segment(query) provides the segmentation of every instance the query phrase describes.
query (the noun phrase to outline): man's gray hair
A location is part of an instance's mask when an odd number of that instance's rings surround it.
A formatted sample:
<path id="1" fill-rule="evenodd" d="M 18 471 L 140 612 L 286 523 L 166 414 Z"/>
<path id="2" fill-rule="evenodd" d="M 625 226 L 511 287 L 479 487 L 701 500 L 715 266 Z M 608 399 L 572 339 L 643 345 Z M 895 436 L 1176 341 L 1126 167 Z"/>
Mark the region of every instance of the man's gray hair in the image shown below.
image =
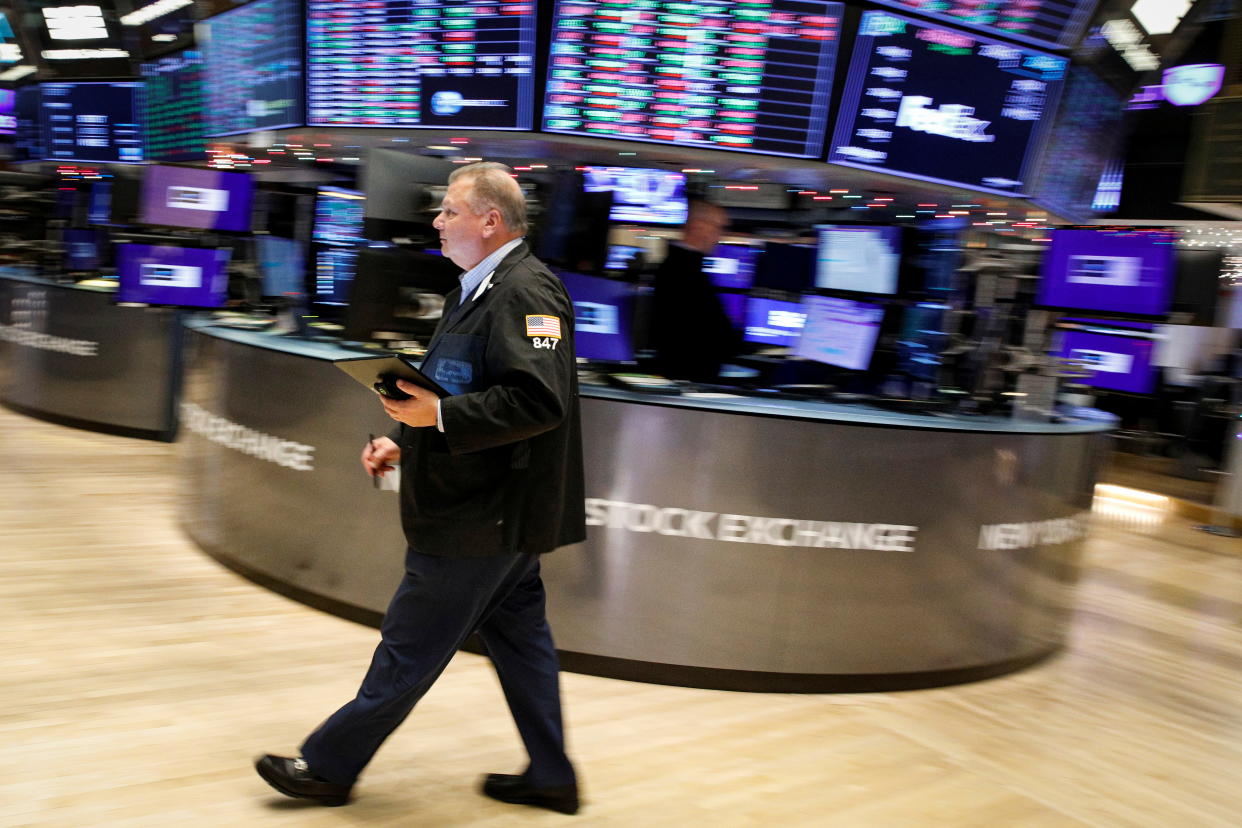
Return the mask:
<path id="1" fill-rule="evenodd" d="M 525 195 L 513 177 L 511 167 L 495 162 L 477 162 L 453 170 L 448 179 L 450 184 L 459 179 L 465 179 L 472 185 L 468 203 L 470 210 L 477 215 L 495 208 L 508 229 L 524 235 L 527 230 L 527 216 Z"/>

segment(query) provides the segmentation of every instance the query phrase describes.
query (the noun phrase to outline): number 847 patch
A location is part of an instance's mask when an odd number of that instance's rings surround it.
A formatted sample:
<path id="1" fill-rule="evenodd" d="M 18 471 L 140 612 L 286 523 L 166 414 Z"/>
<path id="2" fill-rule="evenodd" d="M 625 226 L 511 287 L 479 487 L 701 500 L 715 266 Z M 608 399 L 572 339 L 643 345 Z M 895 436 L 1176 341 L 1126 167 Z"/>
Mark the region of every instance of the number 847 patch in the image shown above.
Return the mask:
<path id="1" fill-rule="evenodd" d="M 555 350 L 561 338 L 561 323 L 559 317 L 548 315 L 525 315 L 526 336 L 532 337 L 532 343 L 536 349 L 550 349 Z"/>

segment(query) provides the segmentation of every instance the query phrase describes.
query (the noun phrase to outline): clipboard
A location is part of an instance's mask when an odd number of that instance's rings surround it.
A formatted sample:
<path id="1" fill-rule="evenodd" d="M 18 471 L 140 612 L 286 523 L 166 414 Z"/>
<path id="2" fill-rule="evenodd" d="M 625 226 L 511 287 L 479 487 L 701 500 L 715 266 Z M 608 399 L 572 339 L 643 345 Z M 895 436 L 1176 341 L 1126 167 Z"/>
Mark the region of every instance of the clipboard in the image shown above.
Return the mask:
<path id="1" fill-rule="evenodd" d="M 385 378 L 400 378 L 431 391 L 441 398 L 450 396 L 450 392 L 426 375 L 415 365 L 399 356 L 366 357 L 334 361 L 335 366 L 369 389 L 384 396 L 392 396 L 383 390 Z"/>

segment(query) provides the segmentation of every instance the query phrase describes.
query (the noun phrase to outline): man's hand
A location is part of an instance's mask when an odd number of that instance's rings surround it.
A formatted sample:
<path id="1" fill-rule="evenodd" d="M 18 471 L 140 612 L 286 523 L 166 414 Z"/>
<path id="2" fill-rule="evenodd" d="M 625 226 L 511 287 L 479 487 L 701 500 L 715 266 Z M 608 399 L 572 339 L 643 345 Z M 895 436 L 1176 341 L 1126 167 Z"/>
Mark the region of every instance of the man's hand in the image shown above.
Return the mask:
<path id="1" fill-rule="evenodd" d="M 410 399 L 402 400 L 394 400 L 380 396 L 381 401 L 386 411 L 391 418 L 412 427 L 436 426 L 437 398 L 435 394 L 419 386 L 398 378 L 396 384 L 399 389 L 411 395 Z"/>
<path id="2" fill-rule="evenodd" d="M 394 465 L 400 457 L 400 447 L 392 440 L 384 435 L 368 442 L 362 451 L 361 460 L 364 468 L 371 477 L 382 477 L 389 471 L 394 470 Z"/>

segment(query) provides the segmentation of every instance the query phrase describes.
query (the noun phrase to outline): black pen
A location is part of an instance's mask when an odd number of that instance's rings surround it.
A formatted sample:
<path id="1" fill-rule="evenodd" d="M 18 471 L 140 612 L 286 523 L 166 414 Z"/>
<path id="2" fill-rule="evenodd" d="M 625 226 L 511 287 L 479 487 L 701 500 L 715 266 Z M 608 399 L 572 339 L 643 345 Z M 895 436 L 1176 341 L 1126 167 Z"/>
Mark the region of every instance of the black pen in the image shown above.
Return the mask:
<path id="1" fill-rule="evenodd" d="M 373 483 L 373 488 L 377 489 L 380 488 L 380 479 L 373 467 L 371 470 L 371 475 Z M 368 434 L 368 442 L 373 454 L 375 453 L 374 441 L 375 437 L 374 434 Z"/>

